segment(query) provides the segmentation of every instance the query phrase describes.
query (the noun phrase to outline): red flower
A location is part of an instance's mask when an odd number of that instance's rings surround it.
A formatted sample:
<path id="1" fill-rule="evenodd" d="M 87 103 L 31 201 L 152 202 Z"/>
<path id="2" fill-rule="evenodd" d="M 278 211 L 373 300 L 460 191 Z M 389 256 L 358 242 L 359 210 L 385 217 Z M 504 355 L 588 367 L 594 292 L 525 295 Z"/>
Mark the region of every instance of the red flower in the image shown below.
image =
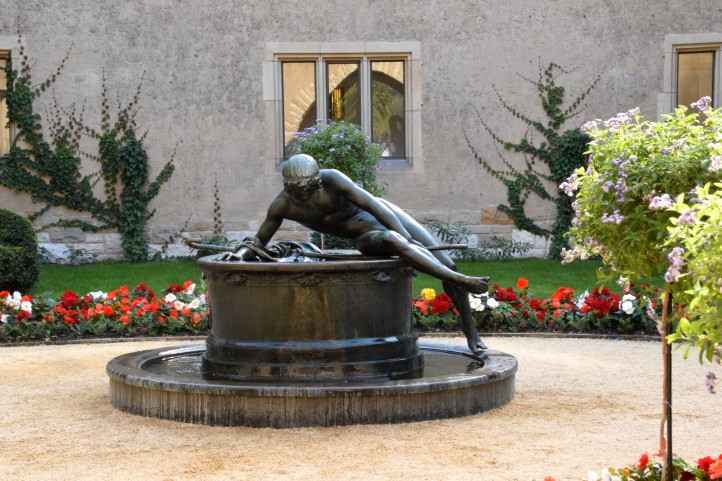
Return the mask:
<path id="1" fill-rule="evenodd" d="M 122 324 L 127 326 L 130 322 L 130 318 L 128 315 L 124 315 L 120 317 L 119 320 Z"/>
<path id="2" fill-rule="evenodd" d="M 178 313 L 175 309 L 171 309 L 169 313 L 169 317 L 176 319 L 178 318 Z"/>
<path id="3" fill-rule="evenodd" d="M 112 317 L 114 314 L 113 308 L 111 306 L 107 305 L 103 305 L 102 308 L 102 314 L 106 317 Z"/>
<path id="4" fill-rule="evenodd" d="M 562 311 L 558 309 L 557 309 L 552 313 L 553 318 L 557 319 L 562 316 Z"/>
<path id="5" fill-rule="evenodd" d="M 514 292 L 512 288 L 503 288 L 496 286 L 494 294 L 494 298 L 498 301 L 507 302 L 512 303 L 518 300 L 516 293 Z"/>
<path id="6" fill-rule="evenodd" d="M 453 307 L 453 303 L 450 297 L 446 293 L 442 293 L 430 302 L 432 313 L 437 314 L 443 314 L 449 311 Z"/>
<path id="7" fill-rule="evenodd" d="M 529 305 L 533 310 L 537 311 L 542 309 L 543 307 L 543 303 L 542 299 L 534 298 L 529 301 Z"/>
<path id="8" fill-rule="evenodd" d="M 542 481 L 557 481 L 551 476 L 545 476 L 544 480 Z"/>
<path id="9" fill-rule="evenodd" d="M 18 322 L 22 321 L 31 317 L 31 315 L 28 311 L 20 310 L 16 315 L 15 317 Z"/>
<path id="10" fill-rule="evenodd" d="M 528 280 L 522 277 L 521 277 L 517 279 L 516 284 L 516 288 L 522 290 L 527 288 L 529 284 Z"/>
<path id="11" fill-rule="evenodd" d="M 188 280 L 184 281 L 182 286 L 184 291 L 185 290 L 188 289 L 193 283 L 193 281 L 191 280 Z"/>
<path id="12" fill-rule="evenodd" d="M 720 454 L 717 460 L 715 460 L 711 463 L 707 472 L 708 475 L 711 481 L 712 480 L 722 479 L 722 454 Z"/>
<path id="13" fill-rule="evenodd" d="M 69 290 L 65 290 L 60 299 L 61 305 L 67 309 L 70 309 L 76 306 L 80 303 L 80 299 L 77 294 L 73 291 Z"/>
<path id="14" fill-rule="evenodd" d="M 640 470 L 643 470 L 648 466 L 649 462 L 649 457 L 648 453 L 644 452 L 640 457 L 637 465 Z"/>
<path id="15" fill-rule="evenodd" d="M 600 289 L 595 287 L 585 299 L 584 304 L 580 310 L 584 313 L 592 312 L 599 318 L 604 317 L 614 310 L 618 308 L 620 297 L 615 293 L 613 293 L 607 288 Z"/>
<path id="16" fill-rule="evenodd" d="M 706 457 L 698 459 L 697 464 L 698 468 L 705 472 L 706 473 L 710 472 L 709 471 L 710 466 L 715 462 L 715 459 L 709 456 L 706 456 Z"/>
<path id="17" fill-rule="evenodd" d="M 63 322 L 67 325 L 72 325 L 77 324 L 78 321 L 72 313 L 69 313 L 63 316 Z"/>
<path id="18" fill-rule="evenodd" d="M 182 291 L 183 289 L 184 288 L 180 285 L 176 283 L 173 283 L 168 286 L 167 291 L 173 293 L 177 293 Z"/>
<path id="19" fill-rule="evenodd" d="M 429 310 L 430 306 L 429 305 L 429 301 L 427 301 L 422 299 L 418 299 L 413 302 L 413 305 L 420 311 L 422 315 L 428 315 Z"/>
<path id="20" fill-rule="evenodd" d="M 24 295 L 21 297 L 21 301 L 26 302 L 31 302 L 32 300 L 32 296 L 28 295 Z"/>
<path id="21" fill-rule="evenodd" d="M 545 318 L 545 312 L 540 310 L 538 311 L 536 311 L 535 316 L 538 322 L 543 322 Z"/>
<path id="22" fill-rule="evenodd" d="M 5 298 L 9 296 L 11 296 L 10 295 L 9 291 L 5 290 L 1 291 L 0 292 L 0 298 Z"/>
<path id="23" fill-rule="evenodd" d="M 695 475 L 687 471 L 683 471 L 680 478 L 680 481 L 695 481 L 696 479 Z"/>
<path id="24" fill-rule="evenodd" d="M 552 296 L 552 300 L 560 302 L 571 301 L 573 300 L 574 290 L 573 288 L 565 287 L 559 287 Z"/>

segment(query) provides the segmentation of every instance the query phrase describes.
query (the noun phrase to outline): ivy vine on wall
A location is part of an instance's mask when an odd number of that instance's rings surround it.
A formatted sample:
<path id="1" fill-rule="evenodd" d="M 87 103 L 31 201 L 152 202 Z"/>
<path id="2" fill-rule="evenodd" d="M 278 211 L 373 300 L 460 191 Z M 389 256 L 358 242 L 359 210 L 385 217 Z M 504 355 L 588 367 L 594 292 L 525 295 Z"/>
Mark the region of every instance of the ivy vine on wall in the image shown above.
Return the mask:
<path id="1" fill-rule="evenodd" d="M 500 153 L 503 168 L 495 168 L 473 144 L 466 130 L 464 134 L 466 142 L 474 157 L 486 172 L 504 184 L 507 189 L 507 204 L 502 204 L 497 207 L 512 219 L 516 227 L 536 235 L 551 237 L 550 257 L 559 258 L 561 250 L 567 243 L 565 236 L 570 227 L 573 216 L 572 200 L 557 188 L 576 168 L 585 164 L 584 153 L 590 138 L 578 129 L 563 130 L 564 124 L 580 112 L 584 101 L 601 79 L 598 75 L 565 109 L 565 88 L 556 82 L 557 75 L 569 72 L 556 63 L 551 63 L 543 70 L 540 65 L 538 80 L 530 80 L 536 89 L 541 106 L 547 117 L 546 121 L 534 120 L 509 103 L 495 88 L 495 92 L 500 105 L 515 118 L 527 126 L 527 133 L 517 142 L 505 140 L 495 132 L 477 111 L 477 118 L 485 132 L 506 151 L 523 154 L 525 167 L 516 167 Z M 526 203 L 531 194 L 556 203 L 556 218 L 551 230 L 542 227 L 526 214 Z M 543 140 L 536 145 L 531 138 L 532 133 L 540 134 Z M 552 182 L 556 187 L 550 192 L 543 180 Z M 541 172 L 536 168 L 540 163 L 546 166 L 546 172 Z"/>
<path id="2" fill-rule="evenodd" d="M 0 184 L 16 192 L 29 194 L 33 202 L 41 205 L 40 209 L 29 216 L 34 221 L 52 207 L 62 207 L 89 215 L 92 221 L 78 219 L 65 219 L 44 226 L 78 227 L 86 231 L 114 229 L 121 233 L 125 259 L 132 261 L 146 260 L 148 256 L 146 225 L 155 212 L 148 206 L 174 172 L 174 153 L 151 183 L 149 176 L 148 158 L 144 144 L 145 135 L 138 136 L 136 123 L 142 80 L 132 98 L 114 112 L 110 105 L 108 88 L 103 74 L 101 101 L 101 124 L 97 129 L 85 124 L 83 109 L 61 109 L 55 100 L 46 120 L 47 134 L 43 131 L 43 118 L 35 111 L 34 102 L 56 82 L 69 58 L 67 54 L 53 73 L 40 84 L 33 85 L 31 65 L 20 35 L 18 49 L 19 69 L 15 70 L 8 61 L 5 70 L 7 81 L 6 97 L 9 122 L 14 126 L 15 134 L 8 153 L 0 157 Z M 88 137 L 97 143 L 97 154 L 84 153 L 79 146 L 83 137 Z M 86 158 L 98 165 L 98 171 L 83 175 L 81 158 Z M 102 181 L 103 198 L 97 198 L 95 186 Z"/>

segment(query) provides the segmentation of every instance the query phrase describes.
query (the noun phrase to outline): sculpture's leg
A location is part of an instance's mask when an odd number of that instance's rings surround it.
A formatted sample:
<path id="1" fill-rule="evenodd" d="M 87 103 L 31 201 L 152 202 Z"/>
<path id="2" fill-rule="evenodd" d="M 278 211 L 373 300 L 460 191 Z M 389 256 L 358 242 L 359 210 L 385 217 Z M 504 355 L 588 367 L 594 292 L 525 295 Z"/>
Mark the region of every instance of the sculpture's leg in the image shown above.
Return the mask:
<path id="1" fill-rule="evenodd" d="M 488 287 L 488 278 L 467 276 L 456 271 L 446 266 L 442 262 L 423 246 L 410 243 L 398 233 L 391 231 L 385 231 L 382 239 L 383 249 L 386 253 L 399 256 L 418 271 L 428 274 L 445 282 L 457 284 L 464 287 L 468 292 L 481 293 L 486 292 Z"/>
<path id="2" fill-rule="evenodd" d="M 446 293 L 450 296 L 459 312 L 460 316 L 460 321 L 461 327 L 467 339 L 468 348 L 477 355 L 481 355 L 483 350 L 488 348 L 480 338 L 472 315 L 467 291 L 457 284 L 447 282 L 443 282 L 443 286 Z"/>

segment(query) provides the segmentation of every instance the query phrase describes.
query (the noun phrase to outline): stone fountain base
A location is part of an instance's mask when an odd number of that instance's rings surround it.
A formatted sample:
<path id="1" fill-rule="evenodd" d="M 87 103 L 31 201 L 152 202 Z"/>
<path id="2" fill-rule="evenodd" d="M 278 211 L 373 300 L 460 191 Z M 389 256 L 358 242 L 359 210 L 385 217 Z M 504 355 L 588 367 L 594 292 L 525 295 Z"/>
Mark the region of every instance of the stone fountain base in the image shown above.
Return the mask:
<path id="1" fill-rule="evenodd" d="M 203 360 L 205 345 L 134 352 L 114 358 L 107 366 L 113 407 L 133 414 L 199 424 L 235 426 L 274 427 L 278 428 L 402 422 L 454 417 L 474 414 L 500 406 L 510 401 L 514 395 L 517 360 L 509 354 L 493 351 L 483 360 L 450 347 L 431 346 L 420 342 L 419 346 L 425 361 L 423 376 L 414 379 L 310 382 L 246 381 L 213 380 L 203 371 L 207 368 Z"/>

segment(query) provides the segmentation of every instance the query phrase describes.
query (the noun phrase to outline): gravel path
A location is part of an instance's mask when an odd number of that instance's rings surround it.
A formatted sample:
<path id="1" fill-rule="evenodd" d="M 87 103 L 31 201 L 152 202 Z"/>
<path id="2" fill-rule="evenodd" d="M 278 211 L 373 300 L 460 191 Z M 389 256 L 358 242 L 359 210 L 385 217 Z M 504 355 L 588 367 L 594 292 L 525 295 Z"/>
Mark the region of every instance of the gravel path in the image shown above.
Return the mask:
<path id="1" fill-rule="evenodd" d="M 509 405 L 491 412 L 463 418 L 405 424 L 281 430 L 198 426 L 133 416 L 111 409 L 104 366 L 111 358 L 130 351 L 182 344 L 177 341 L 0 348 L 0 480 L 283 480 L 470 480 L 479 481 L 540 480 L 547 474 L 560 480 L 579 480 L 590 469 L 633 463 L 641 452 L 655 450 L 660 406 L 659 343 L 597 340 L 513 338 L 487 338 L 491 347 L 514 354 L 519 360 L 516 397 Z M 693 357 L 686 361 L 674 355 L 675 451 L 691 458 L 722 452 L 722 394 L 710 395 L 704 389 L 705 369 Z M 463 342 L 459 339 L 444 339 L 437 342 Z M 715 367 L 718 377 L 722 377 L 722 369 Z"/>

